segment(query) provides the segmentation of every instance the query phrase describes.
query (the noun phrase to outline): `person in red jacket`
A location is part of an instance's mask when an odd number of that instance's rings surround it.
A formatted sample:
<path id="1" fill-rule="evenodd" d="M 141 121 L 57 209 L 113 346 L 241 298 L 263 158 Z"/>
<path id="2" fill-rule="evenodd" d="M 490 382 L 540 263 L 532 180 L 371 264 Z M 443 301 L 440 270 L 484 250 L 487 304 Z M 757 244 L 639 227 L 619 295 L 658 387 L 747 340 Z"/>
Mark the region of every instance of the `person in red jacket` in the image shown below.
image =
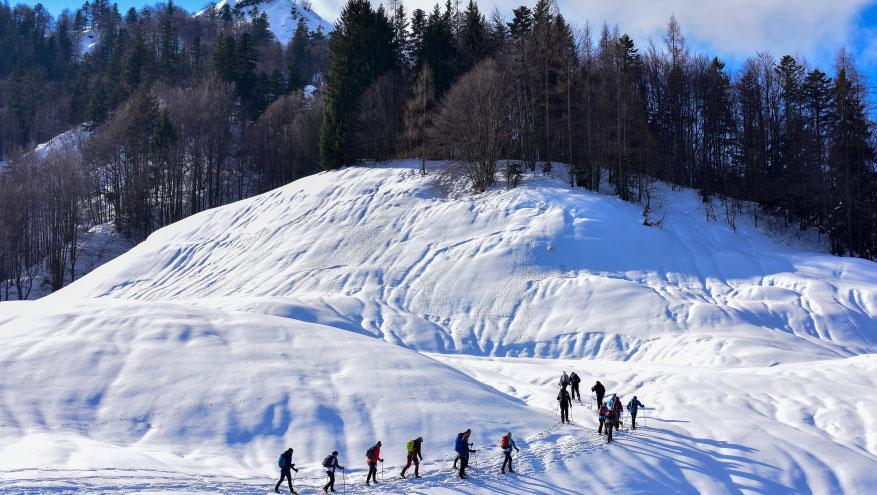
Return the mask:
<path id="1" fill-rule="evenodd" d="M 369 485 L 370 480 L 377 484 L 376 473 L 377 475 L 377 467 L 376 469 L 377 462 L 383 462 L 383 460 L 380 456 L 380 451 L 382 443 L 379 440 L 375 445 L 366 451 L 369 470 L 367 476 L 366 485 Z"/>

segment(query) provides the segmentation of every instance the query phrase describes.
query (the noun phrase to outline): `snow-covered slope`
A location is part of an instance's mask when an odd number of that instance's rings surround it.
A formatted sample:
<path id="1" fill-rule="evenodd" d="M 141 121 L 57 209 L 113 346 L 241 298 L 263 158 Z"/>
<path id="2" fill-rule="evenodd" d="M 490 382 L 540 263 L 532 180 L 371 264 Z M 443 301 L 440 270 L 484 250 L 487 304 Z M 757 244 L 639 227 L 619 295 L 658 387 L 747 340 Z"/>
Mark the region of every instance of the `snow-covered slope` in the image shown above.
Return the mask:
<path id="1" fill-rule="evenodd" d="M 101 268 L 52 298 L 91 296 L 146 300 L 170 300 L 270 314 L 327 324 L 371 335 L 418 350 L 516 356 L 644 359 L 683 364 L 761 364 L 849 356 L 877 349 L 877 264 L 783 247 L 741 218 L 736 232 L 723 223 L 705 221 L 697 196 L 690 191 L 674 192 L 662 229 L 643 226 L 638 206 L 614 198 L 570 188 L 557 178 L 538 178 L 517 189 L 451 199 L 414 171 L 414 163 L 371 168 L 357 168 L 309 177 L 270 193 L 196 215 L 159 231 L 129 253 Z"/>
<path id="2" fill-rule="evenodd" d="M 62 290 L 39 301 L 0 305 L 0 492 L 165 493 L 263 493 L 272 486 L 278 452 L 291 445 L 303 470 L 295 484 L 301 493 L 317 493 L 322 482 L 319 460 L 336 448 L 347 466 L 347 493 L 511 494 L 654 493 L 764 494 L 877 493 L 877 265 L 778 243 L 741 217 L 737 231 L 705 219 L 696 194 L 662 189 L 667 209 L 663 228 L 644 227 L 637 206 L 567 186 L 561 176 L 528 178 L 520 188 L 475 196 L 450 194 L 417 171 L 418 163 L 399 162 L 318 174 L 255 198 L 205 212 L 158 231 L 137 247 Z M 596 378 L 627 399 L 636 394 L 647 406 L 639 430 L 623 428 L 611 447 L 598 434 L 590 397 L 572 407 L 573 426 L 555 423 L 557 375 L 574 368 L 584 378 L 586 391 Z M 450 469 L 453 434 L 471 426 L 479 453 L 471 480 L 456 480 Z M 364 449 L 377 439 L 383 439 L 387 481 L 378 490 L 364 488 Z M 424 435 L 424 479 L 398 480 L 406 439 Z M 499 436 L 510 429 L 518 437 L 517 476 L 499 477 Z"/>
<path id="3" fill-rule="evenodd" d="M 299 19 L 303 19 L 311 32 L 321 29 L 327 34 L 333 31 L 334 27 L 332 23 L 324 19 L 312 9 L 306 9 L 301 0 L 265 0 L 257 4 L 259 11 L 267 14 L 271 30 L 282 44 L 287 44 L 291 40 L 298 25 Z M 233 8 L 241 1 L 235 0 L 222 0 L 214 5 L 217 10 L 227 4 Z M 291 17 L 293 6 L 295 6 L 296 18 Z M 244 11 L 248 13 L 251 7 L 244 7 Z M 203 15 L 204 11 L 200 11 L 194 15 Z"/>

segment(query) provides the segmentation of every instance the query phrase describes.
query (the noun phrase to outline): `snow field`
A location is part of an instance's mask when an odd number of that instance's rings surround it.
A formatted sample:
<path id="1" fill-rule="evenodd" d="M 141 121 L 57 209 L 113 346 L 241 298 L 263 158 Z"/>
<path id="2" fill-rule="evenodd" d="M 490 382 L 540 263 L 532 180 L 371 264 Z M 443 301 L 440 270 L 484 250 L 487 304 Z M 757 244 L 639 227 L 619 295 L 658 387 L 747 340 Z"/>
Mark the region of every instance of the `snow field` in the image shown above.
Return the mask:
<path id="1" fill-rule="evenodd" d="M 314 175 L 255 198 L 203 212 L 158 231 L 141 244 L 60 291 L 38 301 L 0 304 L 0 493 L 265 493 L 277 479 L 276 456 L 290 445 L 302 470 L 295 485 L 301 493 L 316 493 L 324 481 L 319 462 L 335 448 L 348 467 L 348 493 L 503 494 L 660 493 L 756 494 L 877 493 L 877 357 L 877 264 L 830 256 L 803 245 L 783 245 L 741 216 L 737 230 L 705 220 L 695 193 L 660 189 L 667 200 L 663 228 L 644 227 L 638 206 L 566 186 L 561 166 L 552 177 L 528 177 L 521 188 L 473 196 L 453 194 L 418 174 L 418 162 L 396 162 Z M 571 425 L 559 425 L 556 409 L 557 379 L 563 369 L 581 375 L 585 402 L 595 378 L 628 401 L 635 393 L 645 405 L 646 428 L 621 430 L 610 447 L 596 434 L 596 411 L 575 403 Z M 479 464 L 468 481 L 458 481 L 450 470 L 454 435 L 471 426 Z M 407 439 L 424 436 L 424 479 L 398 480 Z M 386 484 L 365 489 L 365 449 L 382 439 Z M 499 476 L 499 438 L 512 430 L 522 450 L 516 457 L 517 475 Z"/>

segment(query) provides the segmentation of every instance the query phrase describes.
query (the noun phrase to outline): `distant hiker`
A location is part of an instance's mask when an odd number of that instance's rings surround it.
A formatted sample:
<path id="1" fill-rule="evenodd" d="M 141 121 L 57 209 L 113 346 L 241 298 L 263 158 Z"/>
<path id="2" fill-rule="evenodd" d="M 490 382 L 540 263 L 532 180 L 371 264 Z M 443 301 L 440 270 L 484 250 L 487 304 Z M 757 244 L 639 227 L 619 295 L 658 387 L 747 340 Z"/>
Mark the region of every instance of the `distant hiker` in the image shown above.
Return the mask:
<path id="1" fill-rule="evenodd" d="M 627 405 L 628 412 L 630 413 L 631 419 L 631 428 L 635 430 L 636 428 L 636 418 L 638 411 L 638 407 L 645 407 L 637 398 L 635 395 Z"/>
<path id="2" fill-rule="evenodd" d="M 598 434 L 603 434 L 604 426 L 607 418 L 606 418 L 609 411 L 607 404 L 605 402 L 598 405 L 598 417 L 599 423 L 598 430 Z"/>
<path id="3" fill-rule="evenodd" d="M 460 458 L 459 451 L 457 447 L 459 443 L 463 438 L 466 434 L 471 434 L 471 429 L 467 429 L 467 430 L 458 434 L 455 441 L 455 452 L 457 452 L 457 456 L 455 458 L 453 465 L 453 469 L 457 469 L 457 465 Z"/>
<path id="4" fill-rule="evenodd" d="M 580 377 L 574 372 L 572 372 L 569 378 L 569 382 L 571 387 L 571 395 L 573 400 L 581 401 L 581 398 L 579 389 L 579 385 L 581 381 Z"/>
<path id="5" fill-rule="evenodd" d="M 605 387 L 598 380 L 595 385 L 590 390 L 596 394 L 597 402 L 597 407 L 600 408 L 602 403 L 603 403 L 603 399 L 605 395 Z"/>
<path id="6" fill-rule="evenodd" d="M 282 453 L 278 459 L 278 465 L 281 471 L 281 476 L 275 487 L 275 493 L 279 493 L 279 487 L 286 478 L 289 487 L 290 493 L 294 494 L 298 493 L 293 489 L 291 471 L 294 470 L 297 474 L 298 470 L 292 462 L 293 448 L 289 448 Z"/>
<path id="7" fill-rule="evenodd" d="M 562 423 L 566 422 L 570 422 L 569 417 L 569 410 L 572 404 L 572 401 L 569 392 L 563 387 L 558 394 L 557 399 L 559 402 L 561 418 Z"/>
<path id="8" fill-rule="evenodd" d="M 419 465 L 422 458 L 421 449 L 423 438 L 418 436 L 415 440 L 411 440 L 406 444 L 407 456 L 407 462 L 401 472 L 401 476 L 404 478 L 406 477 L 405 473 L 412 463 L 414 464 L 414 470 L 415 478 L 420 478 L 419 473 Z"/>
<path id="9" fill-rule="evenodd" d="M 338 451 L 334 451 L 324 459 L 322 465 L 326 470 L 329 480 L 327 484 L 323 488 L 324 492 L 330 491 L 335 492 L 334 484 L 335 480 L 335 470 L 337 469 L 344 470 L 345 468 L 338 463 Z"/>
<path id="10" fill-rule="evenodd" d="M 566 372 L 567 371 L 563 371 L 559 382 L 561 388 L 565 388 L 569 385 L 570 381 L 570 379 Z"/>
<path id="11" fill-rule="evenodd" d="M 613 412 L 614 426 L 616 431 L 618 431 L 620 426 L 621 418 L 623 412 L 623 408 L 621 396 L 616 394 L 613 398 L 612 408 Z"/>
<path id="12" fill-rule="evenodd" d="M 612 436 L 614 417 L 614 413 L 612 409 L 608 404 L 604 402 L 601 408 L 601 414 L 605 419 L 604 432 L 607 436 L 607 443 L 612 443 Z"/>
<path id="13" fill-rule="evenodd" d="M 470 448 L 471 444 L 468 442 L 472 431 L 467 429 L 462 435 L 459 435 L 455 445 L 455 449 L 458 455 L 460 463 L 459 472 L 459 477 L 463 479 L 467 478 L 465 470 L 468 466 L 469 458 L 470 453 L 474 453 L 477 451 Z"/>
<path id="14" fill-rule="evenodd" d="M 382 443 L 379 440 L 375 445 L 371 447 L 366 451 L 367 463 L 369 468 L 367 476 L 366 484 L 368 487 L 370 479 L 371 480 L 377 483 L 376 475 L 377 473 L 377 462 L 383 462 L 383 459 L 379 457 Z"/>
<path id="15" fill-rule="evenodd" d="M 508 470 L 510 473 L 514 472 L 512 465 L 512 458 L 511 454 L 512 450 L 519 451 L 512 437 L 512 433 L 508 432 L 501 440 L 501 447 L 504 454 L 504 458 L 502 466 L 501 473 L 505 475 L 506 469 L 506 464 L 508 464 Z"/>

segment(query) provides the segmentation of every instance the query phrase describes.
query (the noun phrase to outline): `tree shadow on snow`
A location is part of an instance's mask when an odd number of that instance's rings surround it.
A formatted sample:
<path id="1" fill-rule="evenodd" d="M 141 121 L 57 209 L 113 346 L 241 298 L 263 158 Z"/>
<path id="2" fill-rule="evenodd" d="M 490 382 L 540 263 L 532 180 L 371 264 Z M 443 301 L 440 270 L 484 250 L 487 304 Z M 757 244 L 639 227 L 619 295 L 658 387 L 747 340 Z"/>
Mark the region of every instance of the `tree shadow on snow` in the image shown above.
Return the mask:
<path id="1" fill-rule="evenodd" d="M 657 463 L 653 466 L 644 464 L 640 466 L 643 476 L 631 479 L 624 487 L 635 493 L 699 493 L 705 488 L 701 482 L 696 486 L 685 476 L 687 472 L 701 473 L 711 479 L 715 485 L 708 490 L 712 493 L 723 493 L 740 494 L 744 493 L 771 494 L 796 494 L 799 490 L 774 481 L 782 472 L 781 468 L 744 456 L 759 451 L 750 447 L 725 441 L 691 436 L 663 428 L 649 427 L 640 429 L 634 434 L 619 435 L 613 445 L 629 451 L 637 456 L 656 459 Z"/>

